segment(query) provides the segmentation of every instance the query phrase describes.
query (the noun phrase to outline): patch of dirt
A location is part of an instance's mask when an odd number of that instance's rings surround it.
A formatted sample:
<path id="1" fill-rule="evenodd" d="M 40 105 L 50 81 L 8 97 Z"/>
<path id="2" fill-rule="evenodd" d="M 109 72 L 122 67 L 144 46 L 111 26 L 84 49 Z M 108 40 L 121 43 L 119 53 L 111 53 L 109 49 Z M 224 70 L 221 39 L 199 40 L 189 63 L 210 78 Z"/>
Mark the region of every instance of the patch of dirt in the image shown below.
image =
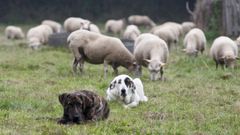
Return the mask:
<path id="1" fill-rule="evenodd" d="M 161 120 L 161 121 L 165 120 L 166 116 L 167 118 L 167 113 L 159 112 L 146 112 L 145 114 L 144 112 L 144 117 L 148 119 L 157 120 Z"/>
<path id="2" fill-rule="evenodd" d="M 227 80 L 232 78 L 234 76 L 230 73 L 226 73 L 220 76 L 220 78 L 224 80 Z"/>
<path id="3" fill-rule="evenodd" d="M 51 85 L 55 85 L 57 83 L 55 81 L 51 80 L 45 80 L 44 83 Z"/>

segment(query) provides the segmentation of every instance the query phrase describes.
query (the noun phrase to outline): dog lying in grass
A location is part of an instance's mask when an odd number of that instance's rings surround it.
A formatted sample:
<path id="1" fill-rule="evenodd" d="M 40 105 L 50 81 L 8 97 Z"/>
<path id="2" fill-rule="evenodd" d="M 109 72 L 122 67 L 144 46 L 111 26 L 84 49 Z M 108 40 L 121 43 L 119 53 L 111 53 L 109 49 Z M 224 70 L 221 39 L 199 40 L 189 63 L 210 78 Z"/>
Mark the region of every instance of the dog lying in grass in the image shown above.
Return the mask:
<path id="1" fill-rule="evenodd" d="M 148 99 L 144 94 L 144 90 L 143 86 L 142 81 L 138 78 L 133 79 L 127 75 L 119 75 L 113 79 L 108 89 L 107 90 L 107 100 L 111 101 L 112 100 L 119 100 L 123 102 L 125 108 L 136 107 L 139 103 L 140 101 L 145 102 L 149 101 L 148 100 Z"/>
<path id="2" fill-rule="evenodd" d="M 107 118 L 108 118 L 110 110 L 108 106 L 108 105 L 107 101 L 103 98 L 99 96 L 93 92 L 85 90 L 80 90 L 82 91 L 78 91 L 71 93 L 64 93 L 60 95 L 59 96 L 59 101 L 63 107 L 64 108 L 64 112 L 63 117 L 57 122 L 60 124 L 67 124 L 74 123 L 79 124 L 83 122 L 92 121 L 103 120 Z"/>

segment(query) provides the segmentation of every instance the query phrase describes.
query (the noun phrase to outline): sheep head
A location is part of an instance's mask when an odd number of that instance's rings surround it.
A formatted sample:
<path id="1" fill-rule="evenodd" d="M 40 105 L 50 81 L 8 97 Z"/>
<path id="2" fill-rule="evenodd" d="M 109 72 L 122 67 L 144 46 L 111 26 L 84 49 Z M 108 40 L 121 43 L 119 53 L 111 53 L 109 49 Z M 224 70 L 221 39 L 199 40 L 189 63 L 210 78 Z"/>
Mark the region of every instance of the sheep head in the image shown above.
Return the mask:
<path id="1" fill-rule="evenodd" d="M 148 69 L 150 73 L 150 79 L 153 81 L 157 80 L 157 78 L 158 80 L 160 76 L 160 72 L 161 68 L 164 68 L 162 67 L 166 64 L 158 60 L 152 60 L 144 59 L 144 60 L 146 64 L 147 66 L 148 64 Z"/>

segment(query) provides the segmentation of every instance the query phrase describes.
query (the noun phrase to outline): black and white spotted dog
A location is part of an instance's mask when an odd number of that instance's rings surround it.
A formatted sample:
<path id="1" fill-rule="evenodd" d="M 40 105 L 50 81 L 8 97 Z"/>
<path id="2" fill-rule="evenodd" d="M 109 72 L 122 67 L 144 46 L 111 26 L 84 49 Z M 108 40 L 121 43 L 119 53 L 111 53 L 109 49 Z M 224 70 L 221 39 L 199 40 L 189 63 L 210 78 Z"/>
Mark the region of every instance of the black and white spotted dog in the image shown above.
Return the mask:
<path id="1" fill-rule="evenodd" d="M 112 100 L 119 100 L 123 102 L 125 108 L 134 107 L 136 107 L 139 103 L 140 101 L 147 102 L 148 100 L 148 98 L 144 95 L 144 91 L 142 81 L 138 78 L 133 79 L 127 75 L 119 75 L 113 79 L 108 89 L 107 90 L 107 100 L 111 101 Z"/>

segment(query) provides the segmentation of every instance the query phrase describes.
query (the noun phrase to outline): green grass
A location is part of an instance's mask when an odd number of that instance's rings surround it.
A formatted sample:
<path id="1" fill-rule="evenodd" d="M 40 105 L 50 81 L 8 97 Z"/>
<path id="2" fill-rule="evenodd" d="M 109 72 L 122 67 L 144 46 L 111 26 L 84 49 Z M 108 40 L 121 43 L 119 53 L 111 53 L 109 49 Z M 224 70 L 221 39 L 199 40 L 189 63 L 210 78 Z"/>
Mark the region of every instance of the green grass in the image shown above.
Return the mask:
<path id="1" fill-rule="evenodd" d="M 37 51 L 33 51 L 26 47 L 26 40 L 14 41 L 9 41 L 5 39 L 3 34 L 0 34 L 0 130 L 0 134 L 18 134 L 23 135 L 48 134 L 65 135 L 94 134 L 109 135 L 120 134 L 124 135 L 131 134 L 201 134 L 225 134 L 229 135 L 240 134 L 240 112 L 235 111 L 234 104 L 240 100 L 240 69 L 215 70 L 215 65 L 212 59 L 208 57 L 207 52 L 195 59 L 189 58 L 178 49 L 171 52 L 164 74 L 167 80 L 163 82 L 160 81 L 150 82 L 147 69 L 144 68 L 142 79 L 144 86 L 146 95 L 150 100 L 145 103 L 141 103 L 136 108 L 126 109 L 120 104 L 116 102 L 110 102 L 111 113 L 107 120 L 94 123 L 89 123 L 82 125 L 58 125 L 57 121 L 62 115 L 63 111 L 62 107 L 58 101 L 58 95 L 64 92 L 68 92 L 80 89 L 86 89 L 93 90 L 100 95 L 104 96 L 109 83 L 114 77 L 110 72 L 105 80 L 103 77 L 103 65 L 92 65 L 86 63 L 84 75 L 78 76 L 73 76 L 71 72 L 72 55 L 68 49 L 64 48 L 57 48 L 45 47 Z M 125 68 L 120 68 L 120 73 L 128 73 Z M 5 26 L 0 26 L 2 32 Z M 30 26 L 24 26 L 25 30 Z"/>

